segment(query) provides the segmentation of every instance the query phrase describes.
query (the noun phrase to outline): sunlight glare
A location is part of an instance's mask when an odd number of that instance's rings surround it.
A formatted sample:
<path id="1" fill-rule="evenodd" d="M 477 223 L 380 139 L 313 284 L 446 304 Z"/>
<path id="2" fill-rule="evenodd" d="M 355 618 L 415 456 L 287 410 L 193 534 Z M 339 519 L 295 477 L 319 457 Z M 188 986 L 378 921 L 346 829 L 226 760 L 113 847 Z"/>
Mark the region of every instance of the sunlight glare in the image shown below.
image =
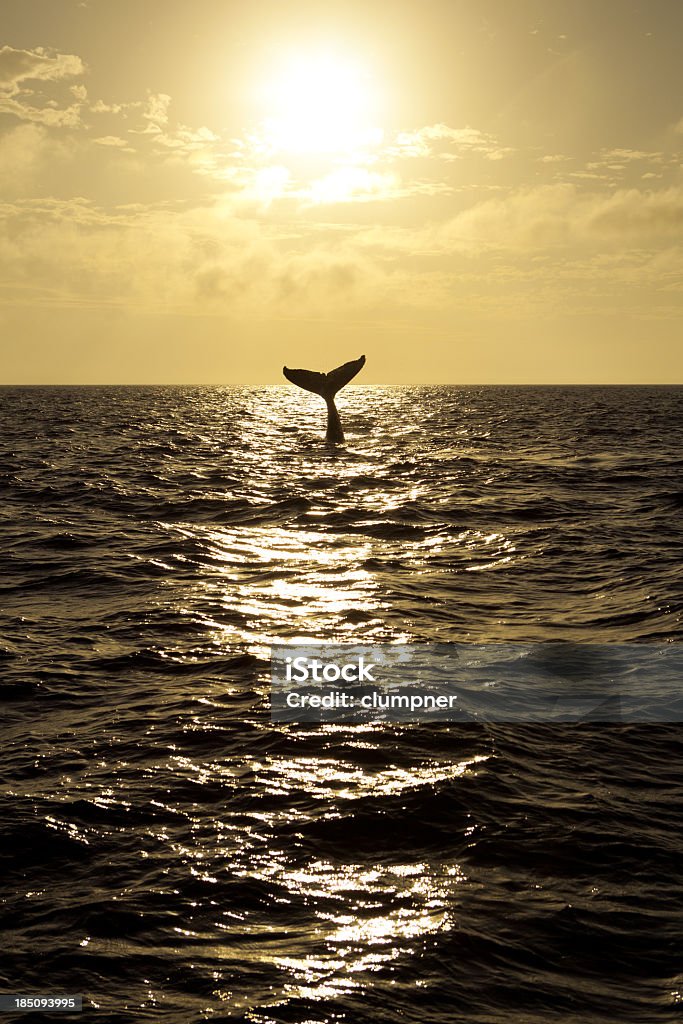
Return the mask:
<path id="1" fill-rule="evenodd" d="M 263 89 L 263 98 L 268 112 L 265 122 L 266 139 L 274 151 L 303 155 L 327 155 L 344 154 L 354 159 L 364 150 L 380 142 L 383 134 L 374 122 L 377 116 L 377 95 L 368 72 L 352 59 L 332 53 L 318 53 L 291 58 L 276 68 Z"/>

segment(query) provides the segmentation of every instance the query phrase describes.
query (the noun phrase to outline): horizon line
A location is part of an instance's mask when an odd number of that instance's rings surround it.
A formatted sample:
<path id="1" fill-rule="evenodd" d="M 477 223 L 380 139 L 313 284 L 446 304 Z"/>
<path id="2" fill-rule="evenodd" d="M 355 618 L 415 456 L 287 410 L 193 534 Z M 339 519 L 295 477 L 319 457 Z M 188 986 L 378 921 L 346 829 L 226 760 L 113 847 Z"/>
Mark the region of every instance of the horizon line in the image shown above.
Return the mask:
<path id="1" fill-rule="evenodd" d="M 683 387 L 683 381 L 646 381 L 642 382 L 622 381 L 559 382 L 481 381 L 453 381 L 402 383 L 359 383 L 349 384 L 345 390 L 353 388 L 394 387 L 398 388 L 415 387 L 648 387 Z M 93 381 L 87 382 L 1 382 L 0 388 L 37 387 L 141 387 L 236 387 L 271 387 L 286 388 L 292 385 L 285 383 L 260 383 L 198 382 L 194 381 L 180 382 L 160 382 Z"/>

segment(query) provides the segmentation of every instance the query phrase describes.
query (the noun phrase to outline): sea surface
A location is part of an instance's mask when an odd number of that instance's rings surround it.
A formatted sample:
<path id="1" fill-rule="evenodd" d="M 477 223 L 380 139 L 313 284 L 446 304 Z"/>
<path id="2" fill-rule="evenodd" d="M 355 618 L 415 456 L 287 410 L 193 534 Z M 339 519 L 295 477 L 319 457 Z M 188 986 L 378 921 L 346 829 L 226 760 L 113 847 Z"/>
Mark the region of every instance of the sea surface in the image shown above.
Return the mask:
<path id="1" fill-rule="evenodd" d="M 324 406 L 317 397 L 286 387 L 7 387 L 0 389 L 0 603 L 1 993 L 84 995 L 83 1021 L 260 1024 L 522 1024 L 679 1021 L 683 1010 L 683 733 L 677 724 L 271 724 L 269 707 L 269 653 L 271 643 L 489 643 L 494 641 L 669 644 L 683 640 L 683 389 L 662 387 L 349 387 L 338 398 L 348 442 L 335 450 L 324 443 Z M 75 1018 L 7 1013 L 3 1021 Z"/>

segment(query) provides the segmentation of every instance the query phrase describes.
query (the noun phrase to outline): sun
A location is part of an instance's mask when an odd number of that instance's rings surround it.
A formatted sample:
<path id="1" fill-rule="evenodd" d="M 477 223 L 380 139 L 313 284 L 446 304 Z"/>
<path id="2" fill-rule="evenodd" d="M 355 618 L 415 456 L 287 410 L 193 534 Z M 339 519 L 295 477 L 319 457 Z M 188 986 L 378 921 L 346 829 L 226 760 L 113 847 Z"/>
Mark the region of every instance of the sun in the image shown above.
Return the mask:
<path id="1" fill-rule="evenodd" d="M 377 91 L 367 68 L 351 58 L 332 52 L 293 55 L 274 68 L 262 90 L 267 113 L 264 119 L 264 138 L 272 152 L 284 155 L 307 155 L 313 157 L 342 157 L 353 162 L 362 162 L 368 150 L 381 141 L 381 130 L 377 127 L 378 105 Z"/>

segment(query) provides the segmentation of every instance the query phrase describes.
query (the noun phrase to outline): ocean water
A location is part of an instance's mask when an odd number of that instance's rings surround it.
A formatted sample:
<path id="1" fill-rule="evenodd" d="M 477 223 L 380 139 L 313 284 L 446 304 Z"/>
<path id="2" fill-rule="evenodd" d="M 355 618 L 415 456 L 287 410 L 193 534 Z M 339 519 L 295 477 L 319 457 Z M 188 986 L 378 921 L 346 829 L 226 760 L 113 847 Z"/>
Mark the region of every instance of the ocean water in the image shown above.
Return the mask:
<path id="1" fill-rule="evenodd" d="M 270 724 L 269 649 L 272 642 L 389 643 L 527 641 L 667 644 L 683 640 L 683 388 L 363 387 L 342 391 L 339 404 L 348 442 L 336 450 L 324 444 L 324 405 L 292 387 L 0 388 L 0 610 L 2 948 L 0 992 L 84 994 L 83 1020 L 327 1024 L 650 1022 L 679 1020 L 683 1006 L 682 735 L 679 725 Z M 5 1014 L 3 1020 L 47 1020 L 46 1014 Z"/>

